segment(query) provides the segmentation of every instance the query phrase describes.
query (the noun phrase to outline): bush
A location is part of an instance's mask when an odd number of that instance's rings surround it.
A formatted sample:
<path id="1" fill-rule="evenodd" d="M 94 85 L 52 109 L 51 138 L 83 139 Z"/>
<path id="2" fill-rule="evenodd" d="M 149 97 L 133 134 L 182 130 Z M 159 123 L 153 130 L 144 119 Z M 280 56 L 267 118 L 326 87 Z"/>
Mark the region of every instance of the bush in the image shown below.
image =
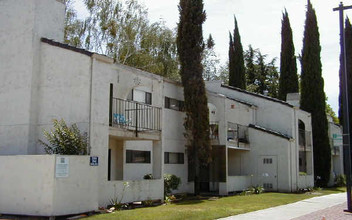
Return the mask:
<path id="1" fill-rule="evenodd" d="M 151 174 L 148 174 L 144 175 L 143 179 L 153 179 L 153 175 Z"/>
<path id="2" fill-rule="evenodd" d="M 260 194 L 264 192 L 264 188 L 261 186 L 256 185 L 258 186 L 253 186 L 249 188 L 249 190 L 251 193 L 252 194 Z"/>
<path id="3" fill-rule="evenodd" d="M 178 187 L 181 183 L 181 179 L 175 175 L 169 174 L 164 174 L 164 194 L 165 196 L 170 193 L 174 190 L 178 189 Z"/>
<path id="4" fill-rule="evenodd" d="M 338 175 L 335 177 L 335 185 L 339 187 L 344 186 L 346 186 L 346 176 L 342 174 Z"/>
<path id="5" fill-rule="evenodd" d="M 88 138 L 86 133 L 81 134 L 76 124 L 74 124 L 70 127 L 68 127 L 63 119 L 60 120 L 54 119 L 53 124 L 54 129 L 49 132 L 49 131 L 44 130 L 43 133 L 48 143 L 47 143 L 39 139 L 39 143 L 44 146 L 46 153 L 50 154 L 73 155 L 87 155 Z"/>

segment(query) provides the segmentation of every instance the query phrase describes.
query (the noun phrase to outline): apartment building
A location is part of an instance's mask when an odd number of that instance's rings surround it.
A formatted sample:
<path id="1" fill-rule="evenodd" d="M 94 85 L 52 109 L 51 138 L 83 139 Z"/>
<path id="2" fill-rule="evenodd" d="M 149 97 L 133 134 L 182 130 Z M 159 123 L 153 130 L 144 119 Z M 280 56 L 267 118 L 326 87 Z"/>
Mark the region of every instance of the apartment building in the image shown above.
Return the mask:
<path id="1" fill-rule="evenodd" d="M 182 183 L 176 192 L 193 193 L 192 177 L 188 171 L 186 142 L 184 134 L 183 88 L 179 83 L 138 69 L 115 63 L 109 57 L 63 44 L 64 14 L 64 4 L 58 0 L 2 0 L 0 4 L 0 82 L 0 197 L 0 213 L 9 214 L 52 216 L 64 215 L 89 211 L 108 205 L 111 199 L 121 198 L 123 202 L 163 199 L 163 174 L 170 173 L 181 177 Z M 207 89 L 213 161 L 206 170 L 202 170 L 201 191 L 227 195 L 254 185 L 263 185 L 267 191 L 293 192 L 300 188 L 314 186 L 310 114 L 289 103 L 224 85 L 219 82 L 207 82 Z M 51 130 L 53 119 L 64 119 L 68 125 L 76 123 L 81 131 L 87 133 L 89 138 L 89 156 L 46 155 L 38 140 L 43 138 L 43 130 Z M 152 174 L 153 179 L 143 179 L 146 174 Z"/>

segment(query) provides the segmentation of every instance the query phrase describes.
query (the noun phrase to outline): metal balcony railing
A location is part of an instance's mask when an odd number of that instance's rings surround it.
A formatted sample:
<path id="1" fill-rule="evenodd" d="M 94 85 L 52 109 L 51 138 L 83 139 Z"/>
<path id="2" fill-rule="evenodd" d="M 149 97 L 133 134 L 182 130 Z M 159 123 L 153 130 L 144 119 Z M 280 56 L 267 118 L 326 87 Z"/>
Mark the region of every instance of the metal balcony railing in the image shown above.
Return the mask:
<path id="1" fill-rule="evenodd" d="M 237 146 L 239 147 L 239 143 L 249 143 L 248 134 L 248 127 L 234 123 L 228 122 L 227 139 L 227 141 L 233 141 L 237 142 Z"/>
<path id="2" fill-rule="evenodd" d="M 217 121 L 213 122 L 210 122 L 209 127 L 210 133 L 209 135 L 211 136 L 209 136 L 211 140 L 218 140 L 219 138 L 219 122 Z"/>
<path id="3" fill-rule="evenodd" d="M 331 148 L 332 150 L 332 155 L 336 156 L 339 155 L 340 155 L 340 148 L 335 146 Z"/>
<path id="4" fill-rule="evenodd" d="M 125 100 L 117 98 L 112 98 L 110 122 L 110 126 L 124 128 L 129 130 L 133 130 L 136 132 L 136 136 L 140 131 L 161 131 L 161 108 L 138 102 L 134 101 Z"/>
<path id="5" fill-rule="evenodd" d="M 301 129 L 299 129 L 299 142 L 300 150 L 305 150 L 303 151 L 310 150 L 311 150 L 312 144 L 311 139 L 312 141 L 311 137 L 311 133 L 310 131 L 306 131 Z"/>

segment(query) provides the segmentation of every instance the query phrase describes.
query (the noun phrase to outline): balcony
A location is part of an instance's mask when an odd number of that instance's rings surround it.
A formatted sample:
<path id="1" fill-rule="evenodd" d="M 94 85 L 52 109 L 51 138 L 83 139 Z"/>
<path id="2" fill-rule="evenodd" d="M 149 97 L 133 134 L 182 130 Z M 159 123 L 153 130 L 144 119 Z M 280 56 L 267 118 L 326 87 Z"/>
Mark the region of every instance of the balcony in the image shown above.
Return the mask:
<path id="1" fill-rule="evenodd" d="M 209 133 L 210 131 L 209 137 L 212 145 L 218 145 L 219 143 L 219 122 L 217 121 L 215 122 L 210 122 L 209 127 Z"/>
<path id="2" fill-rule="evenodd" d="M 234 123 L 228 122 L 227 135 L 227 140 L 229 147 L 241 149 L 249 150 L 249 144 L 248 131 L 248 127 Z"/>
<path id="3" fill-rule="evenodd" d="M 334 156 L 339 156 L 340 154 L 340 148 L 337 146 L 335 146 L 331 148 L 332 150 L 331 154 Z"/>
<path id="4" fill-rule="evenodd" d="M 301 129 L 299 129 L 299 150 L 302 151 L 311 151 L 312 149 L 312 144 L 311 140 L 312 140 L 311 136 L 311 132 L 310 131 L 306 131 Z"/>
<path id="5" fill-rule="evenodd" d="M 142 103 L 137 102 L 135 101 L 125 100 L 117 98 L 112 98 L 111 103 L 110 114 L 109 121 L 110 127 L 116 128 L 125 132 L 124 134 L 120 134 L 116 136 L 124 136 L 131 137 L 132 132 L 134 137 L 138 137 L 142 134 L 151 133 L 160 133 L 161 129 L 161 108 Z"/>

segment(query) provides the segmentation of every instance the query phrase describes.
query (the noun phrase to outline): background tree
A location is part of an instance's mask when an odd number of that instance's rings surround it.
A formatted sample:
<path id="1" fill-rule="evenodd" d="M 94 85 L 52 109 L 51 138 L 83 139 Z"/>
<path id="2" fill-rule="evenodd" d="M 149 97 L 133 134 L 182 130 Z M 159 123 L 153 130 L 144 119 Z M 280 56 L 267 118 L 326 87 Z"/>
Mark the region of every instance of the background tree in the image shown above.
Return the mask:
<path id="1" fill-rule="evenodd" d="M 204 68 L 203 73 L 203 79 L 207 81 L 213 80 L 217 79 L 218 73 L 218 66 L 220 62 L 220 61 L 217 57 L 216 52 L 215 54 L 214 48 L 215 44 L 211 34 L 210 34 L 206 42 L 205 43 L 205 47 L 203 53 L 203 55 L 202 64 Z"/>
<path id="2" fill-rule="evenodd" d="M 129 0 L 122 2 L 122 0 L 85 0 L 84 3 L 90 15 L 83 21 L 77 19 L 75 12 L 72 8 L 69 0 L 66 4 L 66 13 L 65 42 L 71 45 L 80 47 L 112 57 L 118 63 L 124 64 L 160 75 L 175 79 L 178 79 L 179 66 L 176 46 L 176 33 L 165 26 L 164 22 L 161 21 L 150 24 L 148 17 L 147 9 L 141 5 L 135 0 Z"/>
<path id="3" fill-rule="evenodd" d="M 247 88 L 246 87 L 245 68 L 244 63 L 243 52 L 243 48 L 241 42 L 238 25 L 237 23 L 237 19 L 235 17 L 235 26 L 233 40 L 231 34 L 230 34 L 229 55 L 229 85 L 243 89 Z"/>
<path id="4" fill-rule="evenodd" d="M 286 101 L 287 93 L 298 93 L 299 91 L 297 71 L 295 52 L 293 41 L 292 32 L 288 15 L 286 9 L 283 15 L 282 21 L 281 38 L 281 49 L 280 70 L 279 87 L 278 98 L 282 100 Z"/>
<path id="5" fill-rule="evenodd" d="M 249 49 L 244 52 L 245 62 L 246 77 L 247 83 L 246 90 L 248 91 L 262 94 L 267 93 L 267 95 L 275 98 L 277 97 L 278 89 L 279 74 L 277 68 L 275 64 L 276 58 L 272 59 L 269 63 L 266 60 L 267 55 L 262 54 L 259 49 L 253 49 L 251 45 L 249 45 Z"/>
<path id="6" fill-rule="evenodd" d="M 82 40 L 85 30 L 84 26 L 85 28 L 84 22 L 78 19 L 77 18 L 77 14 L 74 8 L 73 7 L 73 0 L 66 0 L 65 3 L 65 16 L 64 37 L 64 43 L 69 44 L 76 47 L 82 47 Z"/>
<path id="7" fill-rule="evenodd" d="M 309 0 L 307 9 L 303 42 L 302 57 L 301 63 L 302 67 L 301 80 L 301 96 L 300 105 L 302 109 L 311 113 L 312 119 L 313 144 L 314 148 L 313 152 L 314 156 L 314 172 L 316 179 L 316 184 L 319 186 L 326 186 L 329 180 L 331 167 L 331 150 L 328 135 L 328 126 L 326 114 L 324 83 L 322 76 L 322 68 L 320 56 L 321 49 L 316 14 Z"/>
<path id="8" fill-rule="evenodd" d="M 257 52 L 258 54 L 258 49 L 254 50 L 250 44 L 249 47 L 244 56 L 246 72 L 246 78 L 247 90 L 249 85 L 255 85 L 256 81 L 256 78 L 257 68 L 255 64 L 255 59 Z M 254 87 L 254 90 L 252 89 L 250 90 L 254 91 L 256 89 Z"/>
<path id="9" fill-rule="evenodd" d="M 203 71 L 202 61 L 203 47 L 202 25 L 206 17 L 202 0 L 180 0 L 179 6 L 180 18 L 178 26 L 177 46 L 178 50 L 181 67 L 180 73 L 182 82 L 184 89 L 184 94 L 186 118 L 184 123 L 186 132 L 189 166 L 194 174 L 194 184 L 195 194 L 200 194 L 200 180 L 199 182 L 200 165 L 205 166 L 210 162 L 211 147 L 209 137 L 209 111 L 207 105 L 207 100 L 204 82 L 202 77 Z"/>

